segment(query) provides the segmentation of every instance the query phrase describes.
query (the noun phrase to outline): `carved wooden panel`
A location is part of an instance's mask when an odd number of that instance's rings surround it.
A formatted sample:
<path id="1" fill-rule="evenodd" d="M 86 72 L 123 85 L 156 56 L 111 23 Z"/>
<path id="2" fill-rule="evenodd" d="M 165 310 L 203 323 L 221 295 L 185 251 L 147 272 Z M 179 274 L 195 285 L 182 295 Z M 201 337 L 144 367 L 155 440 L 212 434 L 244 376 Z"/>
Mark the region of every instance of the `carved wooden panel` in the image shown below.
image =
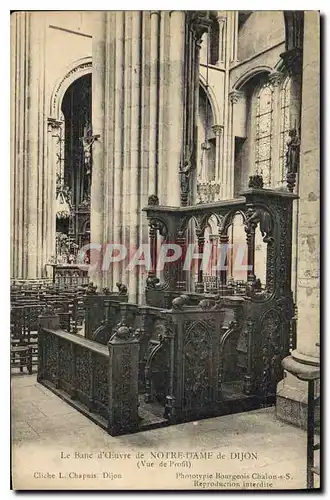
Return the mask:
<path id="1" fill-rule="evenodd" d="M 114 379 L 114 393 L 121 396 L 120 400 L 116 398 L 114 402 L 115 406 L 115 417 L 117 421 L 117 425 L 116 426 L 119 433 L 127 429 L 129 426 L 132 419 L 131 412 L 130 394 L 131 368 L 131 351 L 128 346 L 121 351 L 121 376 Z"/>
<path id="2" fill-rule="evenodd" d="M 59 340 L 58 350 L 59 368 L 59 372 L 58 376 L 60 381 L 63 381 L 68 383 L 72 383 L 72 372 L 73 364 L 72 353 L 70 343 L 62 339 Z"/>
<path id="3" fill-rule="evenodd" d="M 272 394 L 276 393 L 276 386 L 282 377 L 283 371 L 281 367 L 281 362 L 283 358 L 282 336 L 282 320 L 278 311 L 271 309 L 266 312 L 261 321 L 261 327 L 263 334 L 261 348 L 263 368 L 261 383 L 261 388 L 264 395 Z"/>
<path id="4" fill-rule="evenodd" d="M 93 363 L 94 365 L 94 387 L 93 394 L 95 402 L 107 408 L 109 400 L 109 359 L 102 356 L 94 355 Z"/>
<path id="5" fill-rule="evenodd" d="M 54 336 L 50 335 L 44 335 L 44 366 L 45 370 L 44 372 L 45 378 L 51 381 L 51 382 L 55 382 L 56 377 L 57 363 L 57 353 L 56 340 Z"/>
<path id="6" fill-rule="evenodd" d="M 78 345 L 74 348 L 76 349 L 75 358 L 76 381 L 75 382 L 76 389 L 87 395 L 89 395 L 91 388 L 91 361 L 90 354 L 88 350 Z"/>
<path id="7" fill-rule="evenodd" d="M 183 349 L 183 384 L 184 388 L 183 395 L 183 408 L 188 410 L 195 409 L 201 409 L 212 401 L 213 395 L 212 387 L 213 385 L 212 375 L 213 349 L 210 330 L 204 322 L 185 322 L 184 328 L 188 331 L 185 335 Z"/>

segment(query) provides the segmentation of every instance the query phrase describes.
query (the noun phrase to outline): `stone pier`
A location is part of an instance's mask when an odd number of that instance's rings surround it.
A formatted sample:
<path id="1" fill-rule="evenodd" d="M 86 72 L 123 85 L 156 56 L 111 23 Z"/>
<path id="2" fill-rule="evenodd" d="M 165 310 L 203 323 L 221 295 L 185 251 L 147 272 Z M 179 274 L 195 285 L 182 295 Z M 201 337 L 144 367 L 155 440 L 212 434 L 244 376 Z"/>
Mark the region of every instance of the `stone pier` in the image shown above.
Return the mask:
<path id="1" fill-rule="evenodd" d="M 315 371 L 319 364 L 320 320 L 320 279 L 319 272 L 320 250 L 320 100 L 320 75 L 319 16 L 318 12 L 305 11 L 302 74 L 301 139 L 299 180 L 299 213 L 298 236 L 297 287 L 297 345 L 290 357 L 285 359 L 284 366 L 287 370 L 285 378 L 278 384 L 276 410 L 277 417 L 283 420 L 302 427 L 306 427 L 307 409 L 307 382 L 298 379 L 293 373 L 304 372 L 307 379 L 307 371 Z"/>

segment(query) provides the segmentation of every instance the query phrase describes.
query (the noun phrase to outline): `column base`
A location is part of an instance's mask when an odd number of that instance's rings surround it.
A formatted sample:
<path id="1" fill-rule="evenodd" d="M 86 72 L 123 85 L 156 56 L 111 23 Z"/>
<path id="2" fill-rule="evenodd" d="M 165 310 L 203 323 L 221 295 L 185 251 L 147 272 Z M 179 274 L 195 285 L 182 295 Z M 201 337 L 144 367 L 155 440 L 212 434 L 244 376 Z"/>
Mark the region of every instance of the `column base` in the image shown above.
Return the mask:
<path id="1" fill-rule="evenodd" d="M 319 359 L 305 356 L 297 351 L 293 351 L 292 355 L 284 359 L 282 363 L 285 370 L 285 377 L 277 384 L 276 407 L 276 416 L 278 419 L 296 426 L 303 429 L 307 429 L 307 411 L 308 389 L 308 381 L 318 379 L 320 374 Z M 317 384 L 316 395 L 319 395 L 319 381 Z M 315 416 L 318 420 L 318 415 Z"/>

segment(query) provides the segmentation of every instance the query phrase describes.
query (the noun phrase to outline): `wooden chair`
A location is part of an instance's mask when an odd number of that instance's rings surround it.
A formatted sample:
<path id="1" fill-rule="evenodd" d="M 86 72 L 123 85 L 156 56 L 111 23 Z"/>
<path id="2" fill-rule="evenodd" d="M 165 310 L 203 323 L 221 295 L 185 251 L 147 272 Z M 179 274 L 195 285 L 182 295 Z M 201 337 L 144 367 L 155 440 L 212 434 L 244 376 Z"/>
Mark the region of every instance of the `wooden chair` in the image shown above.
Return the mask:
<path id="1" fill-rule="evenodd" d="M 10 352 L 11 368 L 18 368 L 22 373 L 25 366 L 31 375 L 32 373 L 32 361 L 33 349 L 30 341 L 30 337 L 27 333 L 25 322 L 25 313 L 24 306 L 14 306 L 11 311 L 11 326 L 10 324 L 11 331 L 10 333 L 11 337 Z"/>

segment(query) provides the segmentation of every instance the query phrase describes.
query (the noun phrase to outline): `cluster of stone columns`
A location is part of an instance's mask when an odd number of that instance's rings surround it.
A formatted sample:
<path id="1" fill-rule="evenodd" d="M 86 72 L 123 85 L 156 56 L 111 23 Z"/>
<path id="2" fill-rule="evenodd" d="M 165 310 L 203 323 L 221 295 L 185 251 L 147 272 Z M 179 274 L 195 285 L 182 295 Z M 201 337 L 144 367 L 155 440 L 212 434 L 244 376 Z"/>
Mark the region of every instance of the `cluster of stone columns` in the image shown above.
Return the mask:
<path id="1" fill-rule="evenodd" d="M 141 210 L 147 203 L 149 194 L 157 194 L 162 204 L 180 206 L 182 199 L 182 176 L 180 172 L 185 160 L 191 161 L 191 147 L 194 138 L 197 86 L 199 66 L 197 44 L 200 37 L 197 23 L 188 22 L 189 15 L 183 11 L 127 11 L 123 12 L 100 12 L 98 20 L 99 27 L 93 38 L 93 111 L 93 133 L 101 136 L 94 145 L 93 156 L 93 175 L 91 205 L 91 243 L 103 246 L 112 243 L 125 245 L 130 257 L 147 241 L 147 224 Z M 95 268 L 90 278 L 100 286 L 114 287 L 116 282 L 121 281 L 128 285 L 131 300 L 137 300 L 143 294 L 144 282 L 138 266 L 127 272 L 127 259 L 106 269 Z M 100 253 L 96 252 L 98 260 L 100 265 Z"/>
<path id="2" fill-rule="evenodd" d="M 300 426 L 306 426 L 307 416 L 307 383 L 297 378 L 295 374 L 299 373 L 305 375 L 301 378 L 308 379 L 309 373 L 314 372 L 319 365 L 320 319 L 320 279 L 319 275 L 320 213 L 320 106 L 320 78 L 319 13 L 315 11 L 305 11 L 303 29 L 302 88 L 301 111 L 301 121 L 299 112 L 300 105 L 292 108 L 296 111 L 293 123 L 301 123 L 301 136 L 298 191 L 299 197 L 299 206 L 297 231 L 298 235 L 297 246 L 298 250 L 297 269 L 297 345 L 291 356 L 285 359 L 283 365 L 286 370 L 286 376 L 279 384 L 277 390 L 277 417 Z M 299 80 L 294 76 L 293 86 L 299 86 Z"/>
<path id="3" fill-rule="evenodd" d="M 218 117 L 214 116 L 213 119 L 217 118 L 217 122 L 212 127 L 215 137 L 216 146 L 215 169 L 215 180 L 211 182 L 201 179 L 200 183 L 211 191 L 208 201 L 232 199 L 234 196 L 234 172 L 233 168 L 234 156 L 234 138 L 233 125 L 235 104 L 239 102 L 243 94 L 242 92 L 235 90 L 230 92 L 230 71 L 233 63 L 237 62 L 238 58 L 238 11 L 218 11 L 217 21 L 219 26 L 219 57 L 216 65 L 224 72 L 223 85 L 223 105 Z M 218 186 L 215 196 L 213 193 L 215 186 Z"/>
<path id="4" fill-rule="evenodd" d="M 45 119 L 45 26 L 43 13 L 17 12 L 11 16 L 11 162 L 11 276 L 19 278 L 33 278 L 42 276 L 45 262 L 50 251 L 50 241 L 45 237 L 47 225 L 49 224 L 45 202 L 50 188 L 47 167 L 47 123 Z"/>

